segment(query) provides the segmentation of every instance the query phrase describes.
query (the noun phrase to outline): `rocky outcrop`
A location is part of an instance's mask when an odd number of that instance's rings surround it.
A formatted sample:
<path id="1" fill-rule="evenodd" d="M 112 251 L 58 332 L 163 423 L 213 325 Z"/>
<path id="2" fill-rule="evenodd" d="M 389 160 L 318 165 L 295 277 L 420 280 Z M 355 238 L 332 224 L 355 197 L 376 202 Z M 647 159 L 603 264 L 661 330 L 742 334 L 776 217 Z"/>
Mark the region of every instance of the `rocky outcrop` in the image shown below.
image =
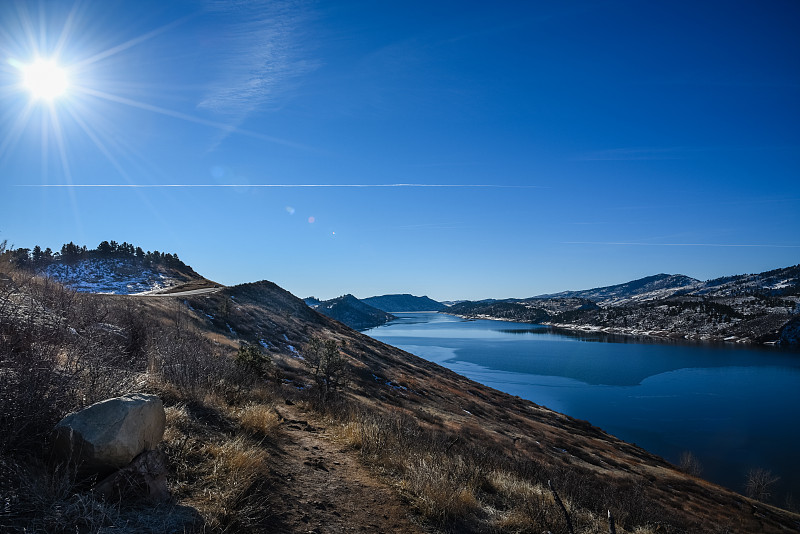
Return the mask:
<path id="1" fill-rule="evenodd" d="M 53 437 L 53 453 L 57 460 L 73 463 L 83 475 L 98 474 L 104 475 L 130 464 L 132 460 L 144 451 L 155 449 L 163 437 L 165 425 L 165 413 L 161 399 L 154 395 L 135 393 L 99 402 L 80 411 L 68 415 L 56 425 Z"/>

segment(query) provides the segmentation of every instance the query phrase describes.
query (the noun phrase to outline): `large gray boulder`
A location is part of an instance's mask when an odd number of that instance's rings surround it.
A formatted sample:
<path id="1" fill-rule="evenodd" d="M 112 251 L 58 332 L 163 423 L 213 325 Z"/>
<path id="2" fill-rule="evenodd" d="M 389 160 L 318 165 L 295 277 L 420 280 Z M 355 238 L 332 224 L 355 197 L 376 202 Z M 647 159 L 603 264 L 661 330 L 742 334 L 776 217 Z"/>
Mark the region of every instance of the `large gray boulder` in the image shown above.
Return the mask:
<path id="1" fill-rule="evenodd" d="M 161 399 L 154 395 L 134 393 L 96 403 L 82 410 L 68 415 L 56 425 L 53 438 L 53 452 L 57 459 L 75 464 L 83 474 L 96 473 L 105 474 L 125 466 L 143 451 L 154 449 L 162 440 L 165 426 L 165 413 Z"/>

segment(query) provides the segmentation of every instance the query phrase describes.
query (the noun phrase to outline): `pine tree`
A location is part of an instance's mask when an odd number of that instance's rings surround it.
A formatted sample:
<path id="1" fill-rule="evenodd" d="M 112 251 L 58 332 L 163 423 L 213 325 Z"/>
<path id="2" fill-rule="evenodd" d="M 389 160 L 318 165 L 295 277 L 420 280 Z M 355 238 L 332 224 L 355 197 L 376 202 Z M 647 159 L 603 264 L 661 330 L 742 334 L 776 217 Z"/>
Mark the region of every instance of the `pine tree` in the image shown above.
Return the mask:
<path id="1" fill-rule="evenodd" d="M 31 255 L 32 260 L 35 267 L 37 267 L 43 263 L 43 258 L 44 254 L 40 246 L 36 245 L 33 249 Z"/>

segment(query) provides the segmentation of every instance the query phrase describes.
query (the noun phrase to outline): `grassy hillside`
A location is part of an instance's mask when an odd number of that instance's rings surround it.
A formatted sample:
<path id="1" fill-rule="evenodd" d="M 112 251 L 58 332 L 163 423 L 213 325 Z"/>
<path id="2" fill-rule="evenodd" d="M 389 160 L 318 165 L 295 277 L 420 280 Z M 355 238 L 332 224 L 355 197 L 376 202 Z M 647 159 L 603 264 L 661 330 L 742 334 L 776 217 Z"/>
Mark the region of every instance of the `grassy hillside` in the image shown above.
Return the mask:
<path id="1" fill-rule="evenodd" d="M 800 517 L 721 488 L 678 470 L 664 460 L 604 433 L 598 428 L 471 381 L 434 364 L 369 338 L 308 308 L 304 302 L 270 282 L 257 282 L 190 297 L 143 297 L 78 294 L 50 281 L 33 278 L 2 263 L 0 278 L 0 367 L 5 381 L 0 398 L 0 498 L 6 504 L 0 516 L 0 530 L 38 532 L 162 531 L 315 532 L 568 532 L 567 516 L 576 532 L 608 532 L 607 513 L 615 515 L 618 532 L 796 532 Z M 67 468 L 47 464 L 48 431 L 67 412 L 107 397 L 134 390 L 157 393 L 165 400 L 168 422 L 164 446 L 170 460 L 169 482 L 175 503 L 154 508 L 143 503 L 110 503 L 97 500 Z"/>

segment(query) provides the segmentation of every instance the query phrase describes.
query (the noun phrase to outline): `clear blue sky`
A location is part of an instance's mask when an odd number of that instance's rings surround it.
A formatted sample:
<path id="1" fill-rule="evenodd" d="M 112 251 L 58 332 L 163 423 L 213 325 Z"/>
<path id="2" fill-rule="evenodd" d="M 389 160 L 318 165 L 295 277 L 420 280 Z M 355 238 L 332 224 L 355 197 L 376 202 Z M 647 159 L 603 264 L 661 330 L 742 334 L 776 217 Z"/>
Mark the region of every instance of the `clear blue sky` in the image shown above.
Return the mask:
<path id="1" fill-rule="evenodd" d="M 92 247 L 110 239 L 174 253 L 203 275 L 227 285 L 268 278 L 297 295 L 329 298 L 349 292 L 361 297 L 400 291 L 442 299 L 518 297 L 618 283 L 659 272 L 680 273 L 703 279 L 800 263 L 800 3 L 794 0 L 750 1 L 485 2 L 195 1 L 0 2 L 0 237 L 19 247 L 58 247 L 69 240 Z M 21 81 L 36 57 L 49 58 L 66 70 L 67 90 L 51 100 L 34 98 Z M 95 185 L 147 187 L 65 187 Z"/>

